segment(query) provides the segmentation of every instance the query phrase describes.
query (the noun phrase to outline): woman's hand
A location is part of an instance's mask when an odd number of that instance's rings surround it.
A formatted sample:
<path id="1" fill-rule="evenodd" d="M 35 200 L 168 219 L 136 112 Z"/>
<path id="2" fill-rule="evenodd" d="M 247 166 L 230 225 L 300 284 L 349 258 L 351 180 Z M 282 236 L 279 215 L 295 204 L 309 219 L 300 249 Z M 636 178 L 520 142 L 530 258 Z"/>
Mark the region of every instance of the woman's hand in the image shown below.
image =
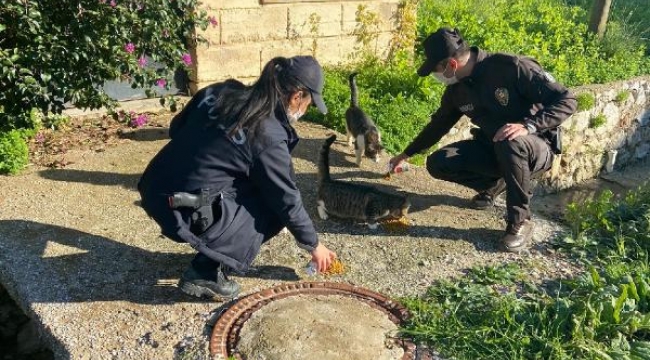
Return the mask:
<path id="1" fill-rule="evenodd" d="M 321 243 L 319 243 L 317 247 L 312 251 L 312 262 L 316 263 L 318 272 L 323 272 L 327 270 L 330 266 L 333 260 L 337 257 L 336 253 L 330 250 Z"/>

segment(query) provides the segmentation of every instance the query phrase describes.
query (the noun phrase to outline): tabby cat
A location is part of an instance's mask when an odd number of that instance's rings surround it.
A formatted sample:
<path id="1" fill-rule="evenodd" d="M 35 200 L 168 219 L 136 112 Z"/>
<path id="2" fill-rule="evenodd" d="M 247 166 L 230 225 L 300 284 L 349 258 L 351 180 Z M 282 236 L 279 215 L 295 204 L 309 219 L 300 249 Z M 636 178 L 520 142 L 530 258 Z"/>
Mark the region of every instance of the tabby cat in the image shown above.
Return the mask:
<path id="1" fill-rule="evenodd" d="M 406 197 L 382 191 L 372 186 L 333 179 L 330 177 L 329 158 L 330 146 L 336 140 L 336 135 L 331 135 L 325 142 L 320 152 L 318 167 L 318 186 L 317 207 L 320 218 L 326 220 L 329 215 L 341 218 L 353 219 L 367 222 L 370 229 L 376 229 L 378 220 L 400 218 L 407 215 L 410 203 Z"/>
<path id="2" fill-rule="evenodd" d="M 358 91 L 355 78 L 359 74 L 355 72 L 349 76 L 349 82 L 351 93 L 351 103 L 345 114 L 346 120 L 346 128 L 348 139 L 348 144 L 351 148 L 354 142 L 357 166 L 361 166 L 362 154 L 378 163 L 379 157 L 380 151 L 384 148 L 381 144 L 381 135 L 378 128 L 369 116 L 359 107 L 358 100 Z"/>

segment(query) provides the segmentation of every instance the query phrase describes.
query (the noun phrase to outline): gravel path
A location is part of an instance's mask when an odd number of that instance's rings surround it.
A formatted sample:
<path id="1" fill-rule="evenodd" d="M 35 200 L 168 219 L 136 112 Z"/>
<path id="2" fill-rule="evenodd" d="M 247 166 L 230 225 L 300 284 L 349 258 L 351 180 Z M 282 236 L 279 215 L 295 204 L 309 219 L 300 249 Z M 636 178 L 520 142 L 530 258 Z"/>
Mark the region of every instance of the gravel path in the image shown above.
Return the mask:
<path id="1" fill-rule="evenodd" d="M 139 198 L 134 186 L 150 158 L 166 143 L 166 129 L 150 127 L 124 134 L 118 145 L 99 150 L 70 151 L 66 156 L 69 165 L 59 169 L 34 167 L 19 176 L 0 177 L 0 280 L 27 315 L 40 324 L 45 340 L 58 359 L 163 359 L 200 358 L 207 350 L 206 337 L 224 304 L 190 298 L 176 289 L 176 282 L 194 254 L 190 246 L 175 243 L 160 236 L 157 226 L 137 204 Z M 544 246 L 544 242 L 562 230 L 558 224 L 536 215 L 537 231 L 531 252 L 519 255 L 500 252 L 496 246 L 505 226 L 503 203 L 487 211 L 467 209 L 468 200 L 473 194 L 463 187 L 431 179 L 423 168 L 416 167 L 387 181 L 380 178 L 388 159 L 377 164 L 366 161 L 358 169 L 342 135 L 332 148 L 332 176 L 370 183 L 409 195 L 413 204 L 411 218 L 414 224 L 404 233 L 391 233 L 381 229 L 371 230 L 359 224 L 319 219 L 315 208 L 316 157 L 329 130 L 313 124 L 299 124 L 298 131 L 303 138 L 295 153 L 295 166 L 304 200 L 324 243 L 337 252 L 347 268 L 346 273 L 328 278 L 361 286 L 395 297 L 421 294 L 433 281 L 459 275 L 470 266 L 516 261 L 527 267 L 532 275 L 540 279 L 570 274 L 576 269 Z M 264 247 L 248 275 L 237 278 L 246 294 L 286 282 L 298 281 L 306 276 L 303 269 L 310 258 L 288 234 L 282 234 Z"/>

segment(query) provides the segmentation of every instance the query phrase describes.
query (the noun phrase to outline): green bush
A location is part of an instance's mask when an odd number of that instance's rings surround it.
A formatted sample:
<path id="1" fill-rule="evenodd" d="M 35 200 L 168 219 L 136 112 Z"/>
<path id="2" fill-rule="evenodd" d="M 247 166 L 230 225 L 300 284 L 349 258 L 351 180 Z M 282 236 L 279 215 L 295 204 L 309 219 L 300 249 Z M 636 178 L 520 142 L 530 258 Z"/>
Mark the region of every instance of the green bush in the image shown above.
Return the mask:
<path id="1" fill-rule="evenodd" d="M 16 174 L 28 164 L 29 155 L 28 148 L 24 136 L 23 131 L 17 130 L 13 130 L 0 133 L 0 174 Z"/>
<path id="2" fill-rule="evenodd" d="M 27 121 L 30 111 L 35 108 L 45 113 L 61 113 L 64 104 L 69 102 L 81 108 L 99 108 L 103 106 L 113 107 L 115 102 L 107 96 L 102 87 L 105 81 L 118 79 L 131 82 L 133 87 L 154 88 L 169 88 L 176 69 L 189 69 L 192 60 L 187 47 L 202 39 L 196 35 L 195 27 L 205 29 L 214 18 L 210 19 L 205 11 L 196 11 L 198 0 L 158 1 L 150 0 L 134 1 L 98 0 L 65 1 L 43 0 L 26 0 L 21 1 L 4 1 L 0 7 L 0 86 L 3 90 L 0 94 L 0 130 L 29 128 Z M 148 94 L 154 95 L 155 89 Z"/>
<path id="3" fill-rule="evenodd" d="M 645 47 L 641 44 L 622 39 L 626 46 L 613 49 L 604 41 L 599 41 L 587 31 L 588 12 L 581 7 L 569 6 L 558 0 L 497 0 L 488 2 L 479 0 L 459 1 L 425 0 L 420 3 L 418 30 L 420 40 L 441 26 L 457 27 L 470 44 L 476 45 L 492 52 L 505 52 L 531 56 L 535 58 L 562 83 L 568 86 L 575 86 L 594 83 L 603 83 L 650 73 L 650 58 L 645 56 Z"/>

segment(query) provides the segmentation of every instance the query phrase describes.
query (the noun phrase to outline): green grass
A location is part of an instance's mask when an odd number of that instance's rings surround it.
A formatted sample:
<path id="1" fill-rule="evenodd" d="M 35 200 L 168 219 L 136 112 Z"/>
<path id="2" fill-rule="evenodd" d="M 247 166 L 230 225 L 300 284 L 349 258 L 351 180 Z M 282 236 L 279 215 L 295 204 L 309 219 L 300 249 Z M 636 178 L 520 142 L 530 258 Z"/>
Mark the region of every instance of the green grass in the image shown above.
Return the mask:
<path id="1" fill-rule="evenodd" d="M 469 270 L 464 277 L 441 281 L 431 286 L 423 296 L 406 298 L 402 300 L 412 314 L 411 318 L 401 329 L 403 335 L 439 351 L 444 358 L 465 359 L 626 359 L 650 359 L 650 267 L 648 263 L 648 251 L 650 247 L 650 185 L 646 184 L 619 200 L 614 200 L 612 194 L 606 192 L 597 200 L 583 204 L 572 204 L 568 209 L 567 222 L 572 225 L 572 232 L 556 239 L 554 243 L 560 252 L 582 263 L 587 271 L 568 279 L 547 279 L 543 285 L 530 283 L 527 270 L 512 262 L 494 267 L 480 267 Z"/>

